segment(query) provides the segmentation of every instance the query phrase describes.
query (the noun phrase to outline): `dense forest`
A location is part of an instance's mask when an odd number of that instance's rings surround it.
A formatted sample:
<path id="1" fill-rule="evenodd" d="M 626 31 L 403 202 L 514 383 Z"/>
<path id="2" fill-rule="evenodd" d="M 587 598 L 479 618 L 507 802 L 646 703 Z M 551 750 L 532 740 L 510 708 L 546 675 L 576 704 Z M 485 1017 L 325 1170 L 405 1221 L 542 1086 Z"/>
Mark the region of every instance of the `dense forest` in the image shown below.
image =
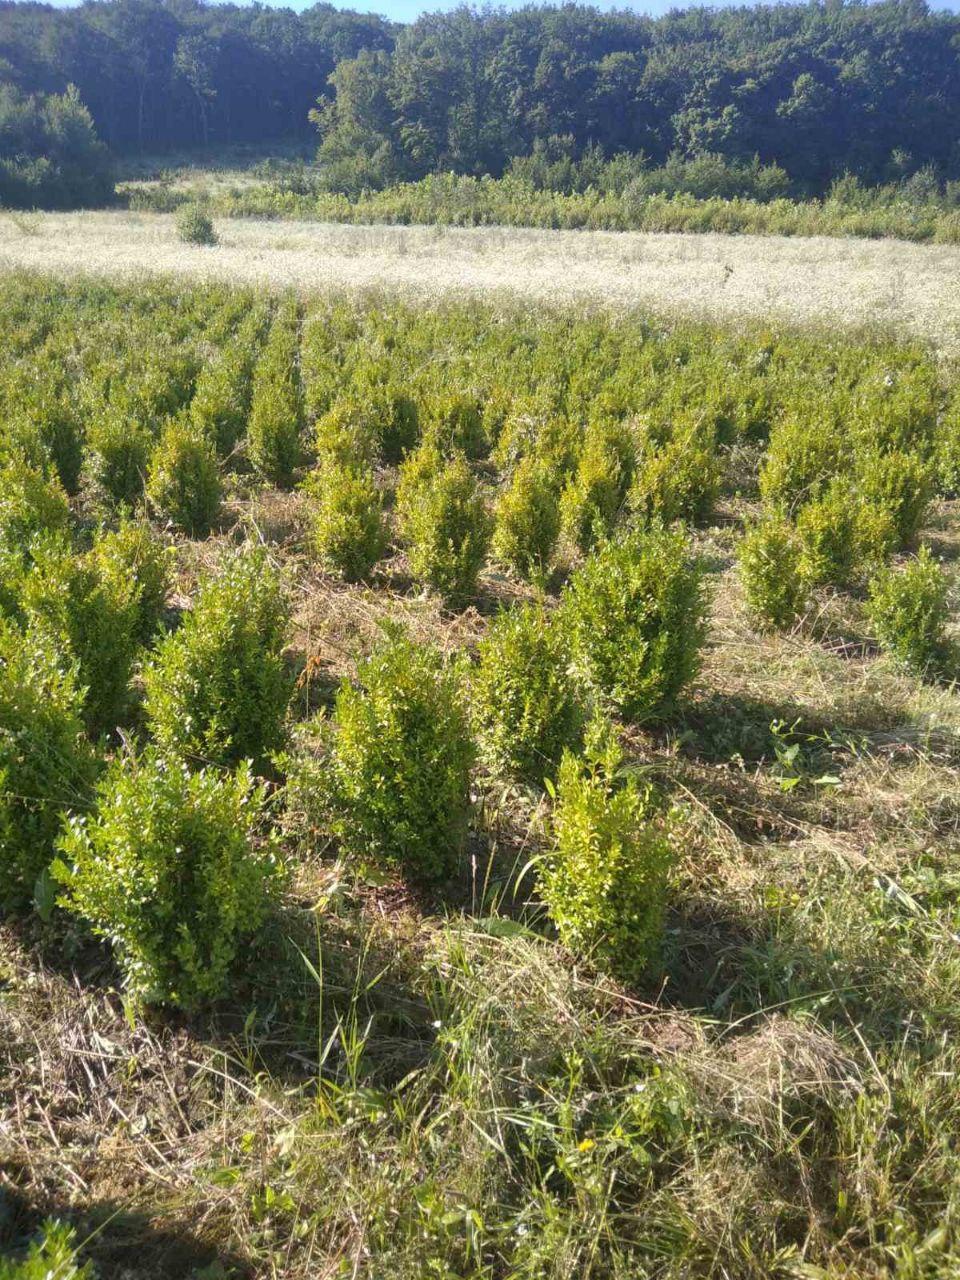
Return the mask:
<path id="1" fill-rule="evenodd" d="M 321 166 L 328 188 L 353 193 L 442 171 L 500 175 L 528 156 L 525 174 L 555 182 L 565 172 L 587 176 L 610 157 L 641 154 L 654 166 L 676 157 L 713 156 L 742 171 L 755 160 L 784 169 L 795 194 L 821 193 L 843 172 L 871 182 L 900 180 L 922 170 L 942 179 L 960 176 L 960 16 L 932 12 L 919 0 L 892 0 L 882 4 L 830 3 L 677 11 L 659 19 L 576 6 L 479 11 L 463 7 L 404 26 L 320 4 L 301 13 L 261 6 L 202 5 L 193 0 L 96 0 L 68 10 L 32 3 L 0 3 L 0 161 L 46 154 L 18 138 L 16 120 L 43 115 L 47 98 L 74 87 L 100 138 L 114 152 L 157 152 L 201 146 L 309 139 L 319 126 Z"/>

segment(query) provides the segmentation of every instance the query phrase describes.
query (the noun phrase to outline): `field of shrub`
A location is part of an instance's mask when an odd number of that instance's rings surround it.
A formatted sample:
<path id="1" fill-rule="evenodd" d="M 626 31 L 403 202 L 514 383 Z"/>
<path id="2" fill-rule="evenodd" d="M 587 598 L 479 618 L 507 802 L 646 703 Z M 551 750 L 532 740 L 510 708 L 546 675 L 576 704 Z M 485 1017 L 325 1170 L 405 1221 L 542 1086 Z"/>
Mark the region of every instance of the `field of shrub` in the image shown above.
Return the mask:
<path id="1" fill-rule="evenodd" d="M 955 1274 L 959 1212 L 960 665 L 954 612 L 960 478 L 960 382 L 920 342 L 514 306 L 267 294 L 220 285 L 71 283 L 8 275 L 0 303 L 0 1229 L 2 1280 L 48 1276 L 506 1278 L 937 1277 Z"/>

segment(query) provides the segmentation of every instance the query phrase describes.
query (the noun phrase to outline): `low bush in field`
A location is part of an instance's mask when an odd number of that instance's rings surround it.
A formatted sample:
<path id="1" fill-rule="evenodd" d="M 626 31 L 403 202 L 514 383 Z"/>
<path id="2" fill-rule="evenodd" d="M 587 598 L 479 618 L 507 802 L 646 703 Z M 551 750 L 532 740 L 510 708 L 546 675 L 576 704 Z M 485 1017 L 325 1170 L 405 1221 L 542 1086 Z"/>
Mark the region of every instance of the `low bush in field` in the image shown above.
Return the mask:
<path id="1" fill-rule="evenodd" d="M 560 510 L 563 529 L 572 542 L 583 551 L 589 551 L 597 542 L 612 533 L 622 510 L 633 472 L 633 459 L 629 445 L 621 431 L 603 423 L 590 425 L 587 429 L 575 471 L 570 477 L 560 499 Z"/>
<path id="2" fill-rule="evenodd" d="M 402 479 L 397 502 L 401 533 L 406 544 L 413 577 L 437 590 L 449 604 L 461 603 L 474 593 L 478 574 L 485 560 L 491 532 L 491 523 L 482 493 L 464 458 L 457 458 L 433 471 L 427 470 L 423 479 L 411 480 L 412 471 Z M 415 454 L 411 460 L 415 467 L 421 460 Z"/>
<path id="3" fill-rule="evenodd" d="M 165 748 L 208 762 L 231 764 L 249 758 L 259 766 L 279 744 L 290 689 L 282 655 L 288 618 L 288 603 L 278 575 L 261 552 L 233 555 L 215 576 L 202 583 L 195 604 L 178 630 L 165 638 L 144 671 L 146 716 L 154 736 Z"/>
<path id="4" fill-rule="evenodd" d="M 747 601 L 753 614 L 763 625 L 778 629 L 788 628 L 802 614 L 808 592 L 800 573 L 801 544 L 795 528 L 789 521 L 770 513 L 745 532 L 739 548 L 739 571 Z"/>
<path id="5" fill-rule="evenodd" d="M 426 880 L 442 879 L 456 870 L 466 830 L 469 801 L 469 782 L 474 750 L 461 700 L 458 671 L 448 668 L 434 650 L 417 645 L 403 635 L 395 634 L 359 668 L 356 681 L 345 681 L 337 695 L 328 768 L 328 781 L 333 829 L 346 850 L 360 859 L 371 855 L 400 863 L 415 876 Z"/>
<path id="6" fill-rule="evenodd" d="M 120 565 L 107 565 L 93 553 L 79 554 L 66 542 L 51 539 L 37 549 L 34 566 L 23 582 L 22 605 L 26 618 L 67 661 L 76 661 L 80 686 L 85 690 L 82 715 L 91 734 L 112 731 L 123 723 L 129 702 L 132 665 L 139 647 L 140 616 L 139 595 L 134 577 Z"/>
<path id="7" fill-rule="evenodd" d="M 110 406 L 104 406 L 88 427 L 85 461 L 85 471 L 96 490 L 112 504 L 133 506 L 142 498 L 153 440 L 146 427 Z"/>
<path id="8" fill-rule="evenodd" d="M 314 430 L 314 445 L 320 464 L 329 461 L 345 467 L 372 467 L 378 462 L 380 445 L 378 420 L 373 406 L 368 402 L 342 396 L 318 418 Z"/>
<path id="9" fill-rule="evenodd" d="M 93 541 L 92 556 L 101 579 L 132 583 L 136 601 L 136 635 L 141 644 L 148 643 L 158 628 L 171 582 L 172 550 L 164 547 L 146 520 L 124 516 L 114 530 L 102 529 Z"/>
<path id="10" fill-rule="evenodd" d="M 250 409 L 253 370 L 256 360 L 255 343 L 250 339 L 240 337 L 224 350 L 218 359 L 209 362 L 199 373 L 190 406 L 190 418 L 196 428 L 204 433 L 221 457 L 229 455 L 244 434 Z"/>
<path id="11" fill-rule="evenodd" d="M 461 454 L 472 461 L 483 457 L 489 445 L 484 430 L 482 409 L 479 397 L 473 394 L 454 391 L 437 394 L 429 399 L 421 414 L 424 440 L 435 446 L 446 456 Z"/>
<path id="12" fill-rule="evenodd" d="M 300 460 L 301 450 L 300 436 L 303 419 L 302 391 L 299 370 L 298 333 L 298 312 L 295 304 L 289 301 L 278 310 L 254 373 L 247 437 L 247 455 L 254 469 L 266 480 L 282 486 L 288 485 Z"/>
<path id="13" fill-rule="evenodd" d="M 471 679 L 471 706 L 480 753 L 489 768 L 515 774 L 537 783 L 554 772 L 564 749 L 576 750 L 581 738 L 584 718 L 581 696 L 570 669 L 567 637 L 562 629 L 537 605 L 525 605 L 502 612 L 492 624 L 478 648 L 478 662 Z"/>
<path id="14" fill-rule="evenodd" d="M 24 555 L 31 541 L 39 534 L 64 532 L 68 527 L 70 516 L 69 506 L 66 495 L 58 480 L 48 477 L 21 458 L 10 457 L 0 469 L 0 538 L 13 550 Z"/>
<path id="15" fill-rule="evenodd" d="M 560 516 L 556 482 L 552 474 L 534 456 L 526 456 L 519 461 L 509 482 L 501 494 L 496 505 L 492 550 L 496 558 L 519 577 L 526 580 L 543 579 L 549 568 L 560 532 Z"/>
<path id="16" fill-rule="evenodd" d="M 146 493 L 155 510 L 194 537 L 206 536 L 219 513 L 222 493 L 222 487 L 215 450 L 204 434 L 185 419 L 173 419 L 166 425 L 150 460 Z"/>
<path id="17" fill-rule="evenodd" d="M 310 548 L 327 570 L 340 575 L 348 581 L 355 582 L 366 578 L 388 548 L 389 536 L 382 509 L 382 501 L 371 472 L 328 461 L 322 463 L 308 478 L 303 487 L 312 500 L 309 536 Z"/>
<path id="18" fill-rule="evenodd" d="M 759 478 L 760 492 L 765 502 L 786 512 L 820 497 L 831 483 L 848 465 L 848 449 L 840 426 L 827 418 L 814 419 L 802 414 L 795 417 L 789 417 L 777 425 L 771 435 L 768 449 Z"/>
<path id="19" fill-rule="evenodd" d="M 917 555 L 901 568 L 886 566 L 870 581 L 867 612 L 882 645 L 910 670 L 921 675 L 942 666 L 949 650 L 944 629 L 949 618 L 948 581 L 940 566 L 926 547 L 922 547 Z"/>
<path id="20" fill-rule="evenodd" d="M 186 204 L 177 211 L 175 222 L 178 235 L 182 242 L 203 246 L 215 246 L 219 241 L 211 218 L 198 204 Z"/>
<path id="21" fill-rule="evenodd" d="M 712 511 L 720 486 L 720 470 L 713 433 L 703 428 L 693 428 L 678 433 L 660 446 L 651 441 L 641 451 L 628 496 L 628 505 L 632 511 L 645 519 L 665 523 L 681 520 L 695 522 L 706 520 Z"/>
<path id="22" fill-rule="evenodd" d="M 904 547 L 913 543 L 924 519 L 934 489 L 934 466 L 915 453 L 894 451 L 883 454 L 872 451 L 857 459 L 856 474 L 859 493 L 869 506 L 888 515 L 897 547 Z"/>
<path id="23" fill-rule="evenodd" d="M 64 812 L 86 806 L 94 775 L 94 758 L 84 736 L 80 697 L 73 670 L 44 636 L 32 629 L 22 631 L 8 622 L 0 622 L 0 903 L 5 909 L 20 908 L 32 898 L 36 882 L 53 857 L 55 842 Z"/>
<path id="24" fill-rule="evenodd" d="M 97 810 L 92 816 L 71 818 L 61 838 L 54 873 L 63 885 L 62 903 L 114 946 L 129 990 L 141 999 L 191 1009 L 221 993 L 242 939 L 254 933 L 265 912 L 278 867 L 274 843 L 259 838 L 258 823 L 265 792 L 253 786 L 249 766 L 244 763 L 232 774 L 209 768 L 194 773 L 181 761 L 148 748 L 139 759 L 125 752 L 117 757 L 99 782 Z"/>
<path id="25" fill-rule="evenodd" d="M 666 715 L 697 672 L 705 630 L 705 602 L 702 565 L 691 556 L 684 532 L 653 527 L 601 545 L 570 578 L 561 606 L 570 637 L 574 666 L 590 691 L 635 722 L 654 720 Z"/>
<path id="26" fill-rule="evenodd" d="M 537 887 L 562 942 L 577 956 L 586 956 L 628 981 L 639 981 L 655 956 L 662 936 L 662 922 L 672 858 L 668 829 L 652 788 L 635 776 L 620 773 L 622 758 L 611 736 L 604 742 L 589 742 L 586 759 L 565 752 L 557 776 L 553 817 L 554 845 L 540 866 Z"/>

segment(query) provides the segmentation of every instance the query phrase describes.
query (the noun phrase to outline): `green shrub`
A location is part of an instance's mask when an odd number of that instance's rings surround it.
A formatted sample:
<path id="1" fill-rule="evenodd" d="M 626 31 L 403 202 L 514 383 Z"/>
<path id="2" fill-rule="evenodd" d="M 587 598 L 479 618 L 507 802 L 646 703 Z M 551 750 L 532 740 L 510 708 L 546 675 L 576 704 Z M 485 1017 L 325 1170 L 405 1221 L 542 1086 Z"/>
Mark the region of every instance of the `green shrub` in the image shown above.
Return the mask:
<path id="1" fill-rule="evenodd" d="M 206 246 L 214 246 L 219 242 L 212 220 L 198 204 L 185 204 L 176 212 L 176 229 L 180 240 L 185 243 Z"/>
<path id="2" fill-rule="evenodd" d="M 64 666 L 55 648 L 33 628 L 24 632 L 8 622 L 0 620 L 0 905 L 7 909 L 22 906 L 32 898 L 38 878 L 51 861 L 63 814 L 73 807 L 84 807 L 93 782 L 95 761 L 83 734 L 80 699 L 72 666 Z"/>
<path id="3" fill-rule="evenodd" d="M 317 420 L 314 430 L 314 444 L 320 462 L 330 461 L 346 467 L 373 467 L 379 460 L 379 433 L 377 420 L 371 404 L 342 396 Z"/>
<path id="4" fill-rule="evenodd" d="M 848 450 L 839 426 L 828 418 L 813 420 L 804 415 L 783 419 L 772 432 L 766 458 L 759 479 L 760 491 L 765 503 L 787 512 L 799 504 L 811 502 L 821 496 L 834 478 L 847 468 Z"/>
<path id="5" fill-rule="evenodd" d="M 922 547 L 917 555 L 901 568 L 885 567 L 870 581 L 867 612 L 882 645 L 910 670 L 920 674 L 942 666 L 947 650 L 945 627 L 949 617 L 947 578 L 926 547 Z"/>
<path id="6" fill-rule="evenodd" d="M 283 486 L 288 485 L 300 460 L 300 436 L 303 417 L 302 394 L 298 357 L 298 316 L 295 304 L 289 302 L 278 311 L 254 374 L 247 440 L 247 453 L 251 464 L 260 475 L 272 483 Z"/>
<path id="7" fill-rule="evenodd" d="M 589 551 L 596 543 L 612 533 L 620 515 L 632 476 L 632 460 L 619 434 L 612 431 L 607 424 L 592 424 L 587 430 L 574 474 L 570 478 L 560 498 L 560 510 L 563 529 L 572 542 L 584 552 Z"/>
<path id="8" fill-rule="evenodd" d="M 441 594 L 448 603 L 457 604 L 470 597 L 475 591 L 477 576 L 484 562 L 490 539 L 491 523 L 482 494 L 464 458 L 457 458 L 442 467 L 432 478 L 402 485 L 398 492 L 398 513 L 402 535 L 407 545 L 411 571 L 417 580 L 427 583 Z"/>
<path id="9" fill-rule="evenodd" d="M 705 632 L 705 605 L 702 564 L 690 556 L 685 533 L 652 527 L 600 546 L 573 575 L 564 592 L 562 607 L 571 638 L 574 664 L 589 690 L 636 722 L 664 717 L 696 673 Z"/>
<path id="10" fill-rule="evenodd" d="M 577 685 L 571 673 L 566 633 L 539 606 L 530 604 L 504 611 L 495 619 L 478 648 L 478 663 L 471 680 L 471 709 L 481 756 L 489 768 L 518 775 L 536 783 L 553 774 L 564 750 L 578 748 L 582 736 L 583 708 Z"/>
<path id="11" fill-rule="evenodd" d="M 628 496 L 629 508 L 645 519 L 667 524 L 677 520 L 703 522 L 711 514 L 720 486 L 720 469 L 712 431 L 695 427 L 678 434 L 659 447 L 653 442 L 642 450 Z"/>
<path id="12" fill-rule="evenodd" d="M 542 579 L 548 570 L 560 532 L 560 516 L 555 479 L 536 457 L 526 456 L 519 461 L 507 486 L 502 492 L 497 503 L 492 546 L 494 556 L 519 577 L 527 580 Z"/>
<path id="13" fill-rule="evenodd" d="M 806 590 L 800 571 L 800 539 L 790 522 L 772 513 L 752 526 L 744 535 L 739 549 L 739 571 L 748 605 L 756 618 L 764 625 L 779 629 L 788 628 L 803 613 L 806 597 Z"/>
<path id="14" fill-rule="evenodd" d="M 639 981 L 656 954 L 662 935 L 662 921 L 672 859 L 667 825 L 658 808 L 653 790 L 633 776 L 620 773 L 621 757 L 611 738 L 600 750 L 592 746 L 585 760 L 566 752 L 560 764 L 553 817 L 554 845 L 538 873 L 538 889 L 564 945 L 578 956 L 587 956 L 627 981 Z"/>
<path id="15" fill-rule="evenodd" d="M 38 1236 L 30 1245 L 24 1257 L 19 1260 L 0 1258 L 0 1280 L 95 1280 L 95 1273 L 90 1262 L 80 1263 L 75 1228 L 55 1219 L 47 1219 L 41 1226 Z"/>
<path id="16" fill-rule="evenodd" d="M 387 463 L 398 464 L 408 452 L 416 446 L 419 434 L 419 414 L 416 400 L 393 386 L 377 384 L 358 388 L 363 400 L 367 404 L 380 458 Z"/>
<path id="17" fill-rule="evenodd" d="M 147 720 L 157 740 L 166 748 L 196 757 L 205 762 L 233 763 L 250 758 L 259 766 L 280 742 L 290 685 L 282 656 L 288 615 L 287 601 L 278 576 L 262 552 L 233 555 L 217 575 L 203 582 L 194 607 L 186 616 L 180 629 L 165 638 L 144 673 Z"/>
<path id="18" fill-rule="evenodd" d="M 66 543 L 51 539 L 37 548 L 34 566 L 23 583 L 22 604 L 25 616 L 67 660 L 76 661 L 79 683 L 85 690 L 82 716 L 91 734 L 111 731 L 123 723 L 129 700 L 132 665 L 137 652 L 140 625 L 139 596 L 133 575 L 105 565 L 94 553 L 78 554 Z"/>
<path id="19" fill-rule="evenodd" d="M 445 392 L 436 395 L 429 400 L 422 414 L 424 440 L 436 446 L 445 457 L 460 453 L 472 461 L 482 458 L 488 450 L 488 443 L 484 429 L 482 408 L 479 398 L 475 395 L 458 392 Z"/>
<path id="20" fill-rule="evenodd" d="M 849 484 L 841 479 L 831 484 L 822 497 L 809 502 L 800 510 L 795 522 L 800 548 L 798 569 L 801 580 L 808 589 L 830 585 L 841 589 L 848 585 L 859 567 L 857 533 L 862 510 Z"/>
<path id="21" fill-rule="evenodd" d="M 172 550 L 163 546 L 145 519 L 134 519 L 124 514 L 116 530 L 101 530 L 94 540 L 92 554 L 101 578 L 132 582 L 135 595 L 137 616 L 136 635 L 141 644 L 146 644 L 152 639 L 161 620 L 171 580 Z"/>
<path id="22" fill-rule="evenodd" d="M 60 858 L 53 868 L 65 891 L 60 903 L 86 921 L 93 931 L 114 944 L 128 989 L 141 999 L 192 1009 L 221 993 L 242 939 L 254 933 L 264 914 L 278 866 L 273 842 L 260 840 L 257 828 L 265 791 L 253 786 L 249 766 L 242 763 L 232 775 L 212 768 L 193 773 L 183 762 L 149 747 L 139 759 L 125 752 L 117 757 L 99 783 L 96 814 L 70 819 L 59 842 Z"/>
<path id="23" fill-rule="evenodd" d="M 205 537 L 219 513 L 222 489 L 216 453 L 205 435 L 185 419 L 173 419 L 165 427 L 151 458 L 146 489 L 148 498 L 159 513 L 194 537 Z"/>
<path id="24" fill-rule="evenodd" d="M 21 458 L 14 456 L 8 458 L 0 469 L 0 539 L 12 549 L 24 554 L 32 540 L 39 534 L 64 532 L 69 527 L 70 513 L 67 497 L 59 481 L 45 476 Z"/>
<path id="25" fill-rule="evenodd" d="M 252 386 L 252 376 L 255 359 L 253 343 L 240 338 L 224 350 L 219 359 L 209 362 L 199 374 L 190 406 L 190 418 L 196 428 L 204 433 L 221 458 L 229 455 L 244 434 L 250 409 Z"/>
<path id="26" fill-rule="evenodd" d="M 425 881 L 440 879 L 455 872 L 467 826 L 470 773 L 474 752 L 461 702 L 457 671 L 446 667 L 438 654 L 395 632 L 387 643 L 360 666 L 356 682 L 346 680 L 337 695 L 329 764 L 329 781 L 334 831 L 348 852 L 360 858 L 372 855 L 400 863 Z"/>
<path id="27" fill-rule="evenodd" d="M 105 406 L 88 427 L 85 470 L 90 481 L 101 495 L 113 504 L 134 506 L 143 494 L 148 463 L 153 444 L 151 434 L 144 425 L 110 406 Z"/>
<path id="28" fill-rule="evenodd" d="M 321 464 L 308 478 L 303 487 L 312 500 L 309 540 L 313 552 L 327 570 L 353 582 L 364 580 L 387 549 L 389 538 L 383 514 L 381 499 L 372 472 L 328 461 Z"/>
<path id="29" fill-rule="evenodd" d="M 895 451 L 884 454 L 873 451 L 857 460 L 857 473 L 858 489 L 865 502 L 878 510 L 888 513 L 895 532 L 896 546 L 903 547 L 913 543 L 924 519 L 929 502 L 933 495 L 934 479 L 934 465 L 914 453 Z"/>

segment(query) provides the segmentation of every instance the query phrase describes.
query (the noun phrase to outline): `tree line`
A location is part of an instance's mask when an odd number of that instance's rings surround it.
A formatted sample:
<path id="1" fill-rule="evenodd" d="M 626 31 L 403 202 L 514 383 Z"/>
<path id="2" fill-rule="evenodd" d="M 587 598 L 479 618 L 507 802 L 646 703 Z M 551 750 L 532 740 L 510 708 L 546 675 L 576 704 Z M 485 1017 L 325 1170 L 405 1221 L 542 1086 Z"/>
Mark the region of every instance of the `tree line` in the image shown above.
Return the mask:
<path id="1" fill-rule="evenodd" d="M 348 194 L 448 171 L 469 175 L 520 173 L 532 180 L 578 190 L 593 178 L 614 157 L 631 156 L 630 174 L 701 156 L 741 173 L 758 163 L 784 170 L 794 194 L 821 193 L 844 172 L 868 182 L 896 181 L 921 171 L 942 179 L 960 176 L 960 16 L 932 11 L 920 0 L 885 0 L 877 5 L 837 0 L 815 3 L 672 12 L 660 19 L 575 5 L 475 10 L 465 6 L 402 26 L 321 3 L 305 11 L 180 0 L 90 0 L 73 10 L 32 3 L 0 3 L 0 164 L 43 159 L 43 114 L 71 112 L 88 162 L 93 154 L 79 115 L 85 107 L 98 137 L 114 152 L 161 152 L 192 147 L 309 139 L 319 127 L 322 182 Z"/>

